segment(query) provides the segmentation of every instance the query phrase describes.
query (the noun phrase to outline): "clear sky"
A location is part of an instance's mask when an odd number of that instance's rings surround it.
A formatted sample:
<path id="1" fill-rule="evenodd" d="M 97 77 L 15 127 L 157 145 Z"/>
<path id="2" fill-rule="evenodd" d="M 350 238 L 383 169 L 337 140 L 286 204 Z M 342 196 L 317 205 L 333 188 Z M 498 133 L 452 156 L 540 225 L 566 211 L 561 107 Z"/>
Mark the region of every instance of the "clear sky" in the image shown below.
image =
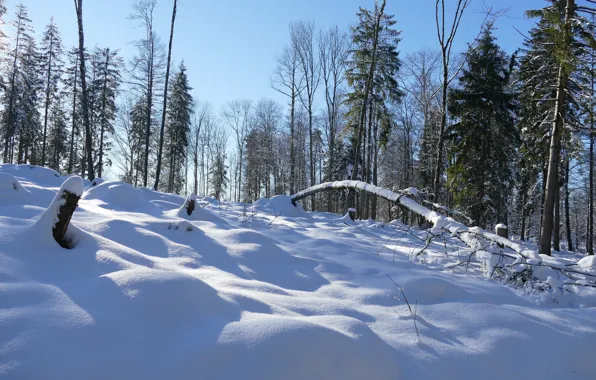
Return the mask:
<path id="1" fill-rule="evenodd" d="M 320 28 L 335 25 L 347 29 L 357 21 L 356 15 L 359 5 L 371 9 L 375 0 L 179 0 L 179 9 L 174 39 L 173 58 L 177 64 L 184 58 L 196 99 L 212 101 L 216 112 L 228 100 L 245 98 L 257 100 L 266 96 L 281 101 L 286 100 L 271 89 L 269 79 L 275 66 L 275 58 L 288 41 L 288 24 L 294 20 L 313 20 Z M 128 17 L 134 0 L 83 0 L 86 45 L 119 49 L 126 60 L 135 52 L 131 41 L 142 37 L 142 31 Z M 523 14 L 526 9 L 539 8 L 547 3 L 543 0 L 473 0 L 458 34 L 455 49 L 462 52 L 477 33 L 483 16 L 482 9 L 488 6 L 508 10 L 496 23 L 499 42 L 506 51 L 511 52 L 521 45 L 522 38 L 513 26 L 525 32 L 533 24 L 533 20 L 526 20 Z M 387 0 L 387 13 L 396 15 L 398 29 L 402 29 L 401 55 L 426 47 L 436 49 L 437 39 L 434 22 L 434 0 Z M 55 17 L 67 48 L 77 44 L 76 18 L 73 0 L 22 0 L 28 6 L 38 39 L 51 16 Z M 164 42 L 168 39 L 172 0 L 160 0 L 156 16 L 157 30 Z M 15 6 L 21 0 L 7 0 L 8 13 L 6 21 L 13 19 Z M 446 0 L 447 5 L 453 5 L 456 0 Z"/>

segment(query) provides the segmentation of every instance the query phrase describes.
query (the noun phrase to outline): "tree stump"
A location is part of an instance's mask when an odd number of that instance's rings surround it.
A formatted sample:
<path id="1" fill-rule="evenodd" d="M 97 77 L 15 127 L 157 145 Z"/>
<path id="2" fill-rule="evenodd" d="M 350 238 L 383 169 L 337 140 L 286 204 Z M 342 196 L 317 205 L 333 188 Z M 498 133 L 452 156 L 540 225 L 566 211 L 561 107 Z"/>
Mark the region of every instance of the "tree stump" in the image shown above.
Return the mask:
<path id="1" fill-rule="evenodd" d="M 495 231 L 496 235 L 502 237 L 506 239 L 508 239 L 508 228 L 506 225 L 502 224 L 497 224 L 495 227 Z M 497 245 L 501 248 L 505 247 L 501 244 L 499 244 Z"/>
<path id="2" fill-rule="evenodd" d="M 193 194 L 191 194 L 187 199 L 185 203 L 185 208 L 188 216 L 189 215 L 190 216 L 194 210 L 196 206 L 196 196 Z"/>
<path id="3" fill-rule="evenodd" d="M 354 221 L 356 219 L 356 215 L 357 211 L 355 208 L 349 208 L 348 210 L 348 214 L 351 220 Z"/>
<path id="4" fill-rule="evenodd" d="M 64 248 L 70 248 L 70 242 L 65 239 L 65 235 L 67 231 L 69 224 L 73 214 L 77 207 L 80 196 L 77 195 L 69 191 L 64 190 L 62 194 L 62 199 L 64 199 L 65 203 L 59 207 L 57 218 L 58 220 L 54 225 L 52 231 L 54 239 Z"/>

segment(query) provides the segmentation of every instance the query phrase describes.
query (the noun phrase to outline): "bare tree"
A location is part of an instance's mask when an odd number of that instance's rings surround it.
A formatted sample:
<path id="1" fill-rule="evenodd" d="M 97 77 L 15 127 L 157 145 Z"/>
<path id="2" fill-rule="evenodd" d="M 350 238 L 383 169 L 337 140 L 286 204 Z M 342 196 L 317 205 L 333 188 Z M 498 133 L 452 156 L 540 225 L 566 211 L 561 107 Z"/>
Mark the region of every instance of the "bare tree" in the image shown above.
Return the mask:
<path id="1" fill-rule="evenodd" d="M 87 167 L 88 179 L 91 181 L 95 179 L 92 150 L 93 145 L 92 140 L 90 121 L 88 105 L 88 99 L 86 77 L 85 52 L 84 43 L 83 14 L 82 4 L 84 0 L 74 0 L 75 8 L 77 14 L 79 42 L 79 62 L 80 60 L 79 68 L 81 83 L 82 105 L 84 127 L 85 125 L 86 143 Z"/>
<path id="2" fill-rule="evenodd" d="M 147 103 L 145 111 L 145 144 L 143 174 L 143 186 L 147 187 L 148 182 L 151 130 L 153 123 L 152 117 L 157 78 L 163 67 L 163 47 L 154 31 L 154 12 L 157 4 L 157 0 L 137 0 L 133 6 L 133 12 L 128 18 L 139 22 L 141 26 L 145 29 L 145 37 L 135 43 L 139 52 L 138 56 L 134 57 L 132 61 L 132 68 L 130 72 L 132 84 L 140 90 L 141 94 L 146 100 Z"/>
<path id="3" fill-rule="evenodd" d="M 129 94 L 124 96 L 117 109 L 117 125 L 116 132 L 114 136 L 114 140 L 116 144 L 116 149 L 114 157 L 119 170 L 122 174 L 120 179 L 124 182 L 134 184 L 135 154 L 134 127 L 132 117 L 132 112 L 134 105 L 134 98 Z"/>
<path id="4" fill-rule="evenodd" d="M 325 178 L 328 181 L 332 181 L 335 168 L 336 142 L 338 129 L 338 125 L 340 121 L 340 106 L 343 99 L 343 95 L 340 89 L 346 78 L 347 61 L 350 51 L 350 41 L 349 36 L 346 32 L 341 32 L 337 26 L 330 28 L 327 32 L 320 31 L 319 44 L 319 53 L 321 68 L 321 74 L 325 88 L 325 100 L 327 108 L 326 112 L 327 116 L 326 124 L 328 156 L 328 166 Z M 327 210 L 331 211 L 332 194 L 328 194 L 327 201 Z"/>
<path id="5" fill-rule="evenodd" d="M 200 152 L 205 148 L 202 144 L 202 135 L 204 131 L 204 128 L 211 116 L 211 105 L 208 103 L 195 102 L 195 109 L 193 122 L 190 141 L 192 148 L 191 152 L 193 163 L 193 191 L 195 194 L 199 194 L 199 162 Z"/>
<path id="6" fill-rule="evenodd" d="M 300 65 L 301 74 L 304 79 L 305 91 L 300 93 L 299 97 L 308 114 L 309 140 L 309 159 L 310 185 L 316 184 L 314 150 L 314 125 L 313 121 L 314 111 L 314 97 L 320 81 L 320 64 L 315 45 L 315 26 L 313 21 L 308 22 L 303 21 L 294 23 L 290 27 L 292 43 L 297 53 Z M 314 196 L 310 207 L 314 210 L 317 207 Z"/>
<path id="7" fill-rule="evenodd" d="M 299 75 L 299 60 L 297 51 L 293 43 L 289 47 L 285 47 L 283 53 L 277 60 L 277 67 L 274 74 L 271 79 L 271 84 L 274 89 L 289 98 L 290 114 L 290 175 L 289 184 L 291 194 L 295 193 L 296 187 L 296 138 L 295 134 L 296 126 L 296 101 L 304 89 L 304 78 Z"/>
<path id="8" fill-rule="evenodd" d="M 245 143 L 250 128 L 252 104 L 251 100 L 235 100 L 224 105 L 221 112 L 223 119 L 226 123 L 234 132 L 236 136 L 237 152 L 237 173 L 238 179 L 235 184 L 237 186 L 236 193 L 237 197 L 236 200 L 240 202 L 240 197 L 242 178 L 242 173 Z"/>
<path id="9" fill-rule="evenodd" d="M 157 159 L 156 175 L 154 187 L 154 190 L 158 191 L 158 187 L 160 178 L 162 158 L 164 134 L 165 128 L 167 105 L 168 86 L 169 80 L 172 47 L 175 23 L 177 8 L 177 0 L 174 0 L 171 23 L 171 27 L 169 41 L 167 58 L 165 79 L 163 99 L 163 105 L 161 125 L 160 130 L 159 145 Z"/>

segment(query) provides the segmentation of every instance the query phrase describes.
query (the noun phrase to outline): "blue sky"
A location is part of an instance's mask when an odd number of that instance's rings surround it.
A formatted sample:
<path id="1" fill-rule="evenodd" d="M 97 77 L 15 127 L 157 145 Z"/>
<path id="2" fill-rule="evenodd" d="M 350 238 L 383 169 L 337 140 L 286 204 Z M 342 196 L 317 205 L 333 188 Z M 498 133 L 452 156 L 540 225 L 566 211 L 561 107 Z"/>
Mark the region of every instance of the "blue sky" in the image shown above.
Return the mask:
<path id="1" fill-rule="evenodd" d="M 189 75 L 196 99 L 212 101 L 216 111 L 228 100 L 245 98 L 257 100 L 266 96 L 281 101 L 286 100 L 270 88 L 269 78 L 275 66 L 275 59 L 288 40 L 288 24 L 294 20 L 314 20 L 319 27 L 337 25 L 346 30 L 357 21 L 356 14 L 359 6 L 371 8 L 375 0 L 210 0 L 180 0 L 175 35 L 173 57 L 176 63 L 184 60 L 189 69 Z M 109 47 L 120 50 L 125 59 L 135 52 L 130 42 L 142 36 L 142 31 L 128 17 L 134 0 L 84 0 L 84 17 L 87 46 Z M 463 51 L 476 34 L 483 16 L 482 9 L 487 6 L 508 11 L 496 23 L 499 42 L 506 51 L 511 52 L 521 44 L 522 38 L 512 27 L 525 31 L 533 24 L 533 20 L 526 20 L 523 14 L 525 9 L 544 7 L 545 0 L 474 0 L 464 19 L 455 46 L 456 51 Z M 436 48 L 437 40 L 434 22 L 434 0 L 388 0 L 387 13 L 396 15 L 397 27 L 402 30 L 401 55 L 424 48 Z M 77 44 L 76 17 L 72 0 L 24 0 L 34 24 L 38 39 L 51 16 L 55 17 L 67 47 Z M 172 0 L 160 0 L 156 17 L 157 31 L 165 42 L 168 37 Z M 6 20 L 11 20 L 18 0 L 7 0 L 8 13 Z M 448 6 L 455 0 L 447 0 Z"/>

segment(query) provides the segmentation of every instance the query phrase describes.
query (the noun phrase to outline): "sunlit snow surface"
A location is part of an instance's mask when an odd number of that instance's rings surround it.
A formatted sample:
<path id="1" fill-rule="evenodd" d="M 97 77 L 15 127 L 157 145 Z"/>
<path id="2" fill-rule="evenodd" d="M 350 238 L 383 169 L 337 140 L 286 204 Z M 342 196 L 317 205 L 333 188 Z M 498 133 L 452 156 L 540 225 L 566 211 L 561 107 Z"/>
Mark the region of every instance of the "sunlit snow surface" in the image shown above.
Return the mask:
<path id="1" fill-rule="evenodd" d="M 183 208 L 184 198 L 109 181 L 87 187 L 68 231 L 76 246 L 67 251 L 50 239 L 40 237 L 34 224 L 49 205 L 65 179 L 50 170 L 36 167 L 1 165 L 0 174 L 0 379 L 543 379 L 596 379 L 596 298 L 589 288 L 579 295 L 562 293 L 528 294 L 486 279 L 477 267 L 446 269 L 467 248 L 454 238 L 436 239 L 422 256 L 415 258 L 426 232 L 369 221 L 347 223 L 341 215 L 308 212 L 292 206 L 288 197 L 276 197 L 250 205 L 221 203 L 209 198 L 197 199 L 199 206 L 189 218 Z M 413 316 L 389 277 L 401 285 L 417 317 Z M 592 259 L 581 262 L 588 271 L 595 267 Z"/>

